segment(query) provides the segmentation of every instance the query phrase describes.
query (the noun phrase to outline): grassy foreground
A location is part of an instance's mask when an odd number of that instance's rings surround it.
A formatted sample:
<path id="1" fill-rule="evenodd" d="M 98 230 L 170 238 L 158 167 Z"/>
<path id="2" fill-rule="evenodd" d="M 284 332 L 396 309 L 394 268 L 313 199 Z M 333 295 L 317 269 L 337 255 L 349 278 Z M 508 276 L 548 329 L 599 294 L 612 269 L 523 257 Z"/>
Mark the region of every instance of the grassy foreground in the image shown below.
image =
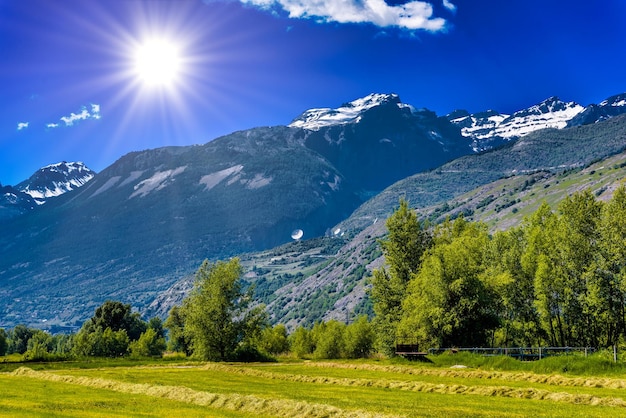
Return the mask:
<path id="1" fill-rule="evenodd" d="M 226 364 L 187 362 L 162 362 L 154 364 L 55 364 L 53 368 L 25 364 L 12 370 L 0 373 L 0 416 L 20 417 L 45 416 L 107 417 L 116 416 L 158 417 L 172 416 L 249 417 L 422 417 L 500 417 L 504 416 L 521 417 L 587 417 L 626 416 L 626 379 L 612 376 L 604 377 L 543 374 L 526 371 L 499 371 L 473 367 L 463 368 L 438 365 L 368 361 L 324 362 L 305 361 L 262 364 Z"/>

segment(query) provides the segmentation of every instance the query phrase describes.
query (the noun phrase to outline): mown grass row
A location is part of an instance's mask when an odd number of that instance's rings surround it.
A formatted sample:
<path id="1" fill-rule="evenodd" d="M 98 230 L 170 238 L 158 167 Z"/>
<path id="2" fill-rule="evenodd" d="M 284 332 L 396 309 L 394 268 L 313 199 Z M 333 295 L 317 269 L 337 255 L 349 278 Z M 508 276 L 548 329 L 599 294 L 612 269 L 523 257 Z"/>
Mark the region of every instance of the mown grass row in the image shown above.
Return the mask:
<path id="1" fill-rule="evenodd" d="M 281 380 L 299 383 L 310 383 L 343 386 L 358 386 L 430 393 L 493 396 L 541 400 L 578 404 L 626 407 L 626 401 L 619 397 L 605 396 L 583 393 L 556 392 L 542 388 L 530 387 L 514 387 L 501 385 L 497 386 L 484 384 L 478 385 L 459 384 L 458 382 L 478 377 L 476 371 L 437 370 L 417 369 L 390 367 L 382 367 L 387 372 L 403 373 L 452 378 L 444 382 L 434 383 L 421 381 L 401 380 L 394 380 L 387 378 L 374 378 L 334 377 L 328 376 L 328 369 L 338 365 L 334 363 L 313 363 L 314 367 L 323 368 L 325 372 L 320 376 L 315 376 L 292 373 L 293 369 L 289 367 L 281 373 L 272 372 L 258 369 L 209 364 L 202 368 L 220 373 L 233 373 L 273 380 Z M 529 374 L 511 374 L 495 373 L 490 377 L 488 372 L 478 372 L 479 378 L 483 379 L 512 381 L 527 385 L 534 383 L 543 383 L 542 387 L 559 386 L 582 386 L 596 388 L 601 388 L 600 384 L 580 379 L 557 378 L 553 380 L 550 376 L 536 376 Z M 623 388 L 624 381 L 620 380 L 612 382 L 604 378 L 601 384 Z M 361 369 L 372 370 L 372 368 L 361 366 Z"/>
<path id="2" fill-rule="evenodd" d="M 266 399 L 251 395 L 243 395 L 235 393 L 227 394 L 213 393 L 194 390 L 184 386 L 157 385 L 142 383 L 129 383 L 116 380 L 79 376 L 63 375 L 49 372 L 37 371 L 24 367 L 22 367 L 11 373 L 15 376 L 23 376 L 40 380 L 59 382 L 135 395 L 142 395 L 205 406 L 221 410 L 235 411 L 281 417 L 321 417 L 354 418 L 385 417 L 389 415 L 356 410 L 352 411 L 345 411 L 329 405 L 321 404 L 316 404 L 286 399 Z"/>
<path id="3" fill-rule="evenodd" d="M 243 417 L 253 411 L 261 416 L 394 416 L 458 417 L 473 416 L 497 417 L 506 416 L 626 416 L 626 403 L 622 398 L 623 390 L 608 387 L 620 387 L 619 379 L 600 379 L 604 387 L 596 387 L 573 380 L 555 381 L 551 384 L 548 376 L 533 377 L 533 373 L 518 373 L 447 369 L 421 366 L 382 364 L 362 362 L 306 362 L 262 364 L 234 364 L 192 363 L 130 367 L 104 367 L 100 369 L 71 369 L 46 372 L 41 375 L 54 375 L 76 384 L 83 382 L 110 390 L 117 385 L 125 392 L 162 397 L 177 402 L 208 398 L 210 411 L 241 413 Z"/>
<path id="4" fill-rule="evenodd" d="M 469 379 L 487 379 L 491 381 L 500 380 L 500 381 L 517 382 L 537 383 L 555 386 L 614 389 L 626 389 L 626 379 L 602 377 L 571 377 L 558 374 L 542 374 L 523 372 L 493 371 L 457 368 L 449 369 L 387 365 L 348 363 L 316 362 L 303 364 L 308 367 L 323 368 L 341 368 L 351 370 L 363 370 L 410 375 L 458 378 Z"/>

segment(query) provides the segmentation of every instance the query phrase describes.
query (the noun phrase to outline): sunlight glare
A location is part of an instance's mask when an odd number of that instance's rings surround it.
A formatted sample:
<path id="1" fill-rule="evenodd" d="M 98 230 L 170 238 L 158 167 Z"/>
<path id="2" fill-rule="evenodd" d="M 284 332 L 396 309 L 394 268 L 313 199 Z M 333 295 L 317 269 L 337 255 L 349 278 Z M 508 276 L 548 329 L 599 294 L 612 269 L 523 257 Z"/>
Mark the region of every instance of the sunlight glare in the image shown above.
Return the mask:
<path id="1" fill-rule="evenodd" d="M 145 42 L 136 49 L 134 59 L 134 70 L 136 75 L 142 83 L 148 86 L 155 86 L 170 87 L 176 82 L 181 70 L 181 60 L 179 48 L 172 42 L 166 40 L 156 39 Z"/>

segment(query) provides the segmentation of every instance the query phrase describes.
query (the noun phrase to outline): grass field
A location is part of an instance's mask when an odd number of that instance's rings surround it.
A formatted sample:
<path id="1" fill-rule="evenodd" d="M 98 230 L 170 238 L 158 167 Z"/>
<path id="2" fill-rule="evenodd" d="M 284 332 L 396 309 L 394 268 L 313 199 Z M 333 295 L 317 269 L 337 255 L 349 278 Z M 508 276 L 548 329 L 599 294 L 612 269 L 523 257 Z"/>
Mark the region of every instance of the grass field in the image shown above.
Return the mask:
<path id="1" fill-rule="evenodd" d="M 131 365 L 127 362 L 55 364 L 51 367 L 43 365 L 17 365 L 13 370 L 0 373 L 0 416 L 13 417 L 49 416 L 104 417 L 118 416 L 163 417 L 207 416 L 212 417 L 396 417 L 469 417 L 529 417 L 609 417 L 626 416 L 626 380 L 616 376 L 595 376 L 542 374 L 521 370 L 490 370 L 486 367 L 470 367 L 464 368 L 416 363 L 394 363 L 372 360 L 344 362 L 290 362 L 241 364 L 185 362 L 166 362 Z"/>

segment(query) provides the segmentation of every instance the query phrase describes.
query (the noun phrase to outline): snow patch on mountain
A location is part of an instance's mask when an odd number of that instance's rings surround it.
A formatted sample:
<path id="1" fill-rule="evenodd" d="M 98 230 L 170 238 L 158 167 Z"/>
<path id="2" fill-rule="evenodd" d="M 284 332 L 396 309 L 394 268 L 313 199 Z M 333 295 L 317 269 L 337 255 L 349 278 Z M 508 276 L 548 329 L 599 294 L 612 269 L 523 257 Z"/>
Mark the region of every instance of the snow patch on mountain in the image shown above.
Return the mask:
<path id="1" fill-rule="evenodd" d="M 566 127 L 569 120 L 570 120 L 586 109 L 584 107 L 574 102 L 563 102 L 556 97 L 552 97 L 525 110 L 519 111 L 515 113 L 498 124 L 494 130 L 494 135 L 509 139 L 523 136 L 535 131 L 549 128 L 562 129 Z"/>
<path id="2" fill-rule="evenodd" d="M 329 108 L 316 108 L 307 110 L 289 124 L 290 127 L 302 128 L 315 131 L 325 127 L 336 125 L 342 125 L 350 123 L 358 123 L 364 112 L 372 108 L 393 102 L 400 109 L 408 109 L 412 112 L 416 112 L 414 107 L 407 104 L 401 103 L 398 94 L 378 94 L 374 93 L 369 95 L 342 105 L 338 108 L 333 109 Z"/>
<path id="3" fill-rule="evenodd" d="M 456 111 L 448 115 L 448 120 L 461 128 L 461 134 L 472 140 L 472 148 L 477 152 L 490 148 L 499 143 L 524 136 L 537 130 L 550 128 L 561 129 L 565 128 L 572 119 L 584 112 L 586 108 L 574 102 L 563 102 L 557 97 L 550 97 L 542 102 L 523 110 L 518 111 L 510 115 L 504 114 L 491 110 L 470 115 L 463 111 Z"/>
<path id="4" fill-rule="evenodd" d="M 115 176 L 108 179 L 107 182 L 97 189 L 90 197 L 94 197 L 108 190 L 117 184 L 121 178 L 121 176 Z"/>
<path id="5" fill-rule="evenodd" d="M 266 177 L 262 174 L 256 174 L 253 178 L 245 181 L 245 184 L 246 188 L 251 190 L 258 189 L 265 186 L 269 185 L 272 181 L 274 177 Z"/>
<path id="6" fill-rule="evenodd" d="M 129 199 L 137 196 L 144 197 L 154 191 L 158 191 L 168 186 L 174 181 L 176 176 L 184 172 L 187 166 L 183 166 L 172 170 L 159 171 L 149 178 L 140 182 L 134 186 L 134 192 L 130 195 Z"/>
<path id="7" fill-rule="evenodd" d="M 201 177 L 199 183 L 205 185 L 205 191 L 210 190 L 225 179 L 233 175 L 234 174 L 238 174 L 243 169 L 243 165 L 235 165 L 237 166 L 230 167 Z"/>

